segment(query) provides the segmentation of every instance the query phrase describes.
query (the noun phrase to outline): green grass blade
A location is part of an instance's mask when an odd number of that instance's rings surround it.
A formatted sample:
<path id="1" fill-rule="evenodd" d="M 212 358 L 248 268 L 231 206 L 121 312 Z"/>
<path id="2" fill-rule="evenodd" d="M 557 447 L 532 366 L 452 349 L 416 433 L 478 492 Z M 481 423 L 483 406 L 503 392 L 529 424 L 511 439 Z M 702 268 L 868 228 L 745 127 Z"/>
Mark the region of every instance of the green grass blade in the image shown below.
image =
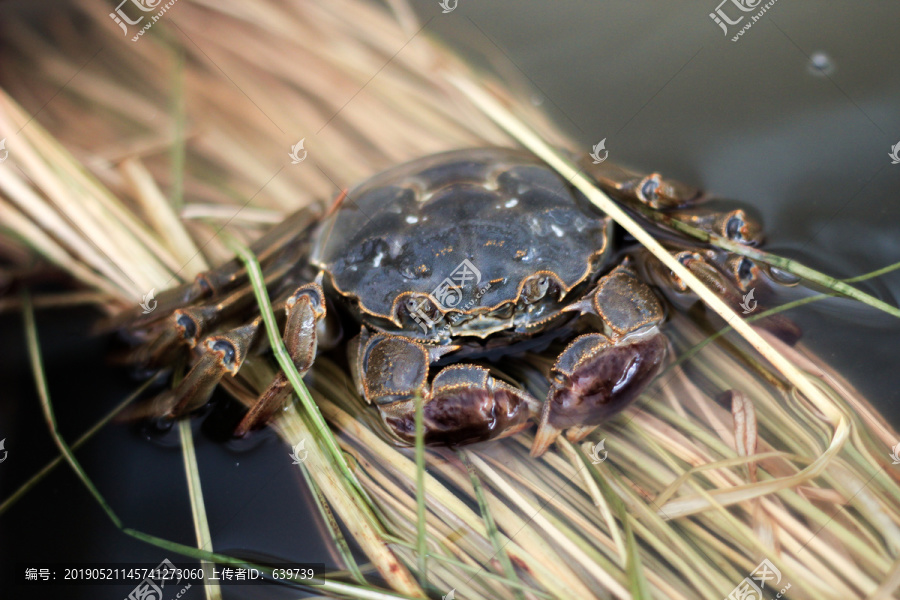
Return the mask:
<path id="1" fill-rule="evenodd" d="M 509 580 L 517 581 L 518 577 L 512 565 L 504 543 L 501 543 L 499 532 L 489 506 L 478 474 L 468 459 L 467 451 L 458 451 L 458 455 L 469 474 L 473 488 L 486 529 L 494 547 L 495 555 L 500 562 L 506 576 Z M 520 587 L 513 591 L 518 600 L 525 600 Z"/>
<path id="2" fill-rule="evenodd" d="M 358 496 L 365 501 L 361 505 L 365 507 L 374 522 L 378 522 L 371 509 L 372 503 L 356 476 L 351 470 L 331 431 L 305 385 L 284 346 L 267 293 L 261 267 L 252 252 L 245 246 L 224 231 L 220 233 L 245 266 L 264 322 L 272 351 L 279 365 L 292 385 L 295 392 L 314 426 L 315 432 L 328 451 L 333 462 Z"/>
<path id="3" fill-rule="evenodd" d="M 897 262 L 872 272 L 852 278 L 845 279 L 844 282 L 849 283 L 866 280 L 872 278 L 878 277 L 896 270 L 900 268 L 900 262 Z"/>
<path id="4" fill-rule="evenodd" d="M 189 418 L 179 419 L 178 426 L 182 449 L 193 519 L 196 535 L 198 548 L 211 550 L 213 546 L 203 497 L 199 471 Z M 213 565 L 207 561 L 200 561 L 205 574 L 206 582 L 203 587 L 207 600 L 222 600 L 221 589 L 217 580 L 211 578 L 211 569 Z"/>
<path id="5" fill-rule="evenodd" d="M 354 557 L 333 513 L 327 503 L 325 496 L 313 477 L 311 477 L 305 465 L 301 463 L 299 467 L 306 483 L 312 491 L 315 502 L 323 521 L 327 524 L 333 540 L 351 576 L 359 583 L 365 583 L 363 574 Z"/>
<path id="6" fill-rule="evenodd" d="M 643 215 L 654 221 L 662 223 L 675 230 L 720 248 L 782 270 L 831 290 L 835 293 L 859 301 L 900 319 L 900 309 L 884 302 L 850 285 L 846 281 L 838 279 L 806 266 L 800 262 L 757 249 L 702 230 L 670 216 L 636 203 L 628 204 Z M 891 265 L 881 270 L 881 272 L 888 272 L 898 267 Z"/>
<path id="7" fill-rule="evenodd" d="M 27 291 L 22 291 L 22 305 L 25 324 L 26 341 L 30 360 L 42 410 L 53 438 L 66 460 L 113 523 L 118 528 L 122 527 L 121 521 L 108 504 L 77 461 L 70 447 L 63 439 L 59 432 L 53 409 L 50 402 L 49 393 L 44 371 L 31 298 Z"/>
<path id="8" fill-rule="evenodd" d="M 421 394 L 417 393 L 415 399 L 415 452 L 416 472 L 417 508 L 417 555 L 418 577 L 421 586 L 427 590 L 428 585 L 427 568 L 427 557 L 428 559 L 426 520 L 427 516 L 425 502 L 426 497 L 425 486 L 424 411 L 424 400 Z"/>
<path id="9" fill-rule="evenodd" d="M 114 418 L 153 384 L 153 380 L 149 379 L 102 418 L 77 439 L 70 447 L 73 452 L 78 449 Z M 10 508 L 66 458 L 61 453 L 31 477 L 0 505 L 0 515 Z"/>

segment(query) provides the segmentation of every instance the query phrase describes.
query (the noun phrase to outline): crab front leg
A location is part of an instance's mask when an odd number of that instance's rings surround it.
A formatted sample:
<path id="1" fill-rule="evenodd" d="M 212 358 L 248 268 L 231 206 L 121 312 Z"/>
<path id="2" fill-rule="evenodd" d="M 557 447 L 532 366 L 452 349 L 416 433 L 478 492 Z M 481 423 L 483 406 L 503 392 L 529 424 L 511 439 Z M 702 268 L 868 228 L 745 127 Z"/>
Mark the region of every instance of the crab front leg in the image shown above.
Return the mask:
<path id="1" fill-rule="evenodd" d="M 456 347 L 430 347 L 407 338 L 382 333 L 370 334 L 366 329 L 353 341 L 356 347 L 351 350 L 351 364 L 365 400 L 376 404 L 386 425 L 402 440 L 412 443 L 415 439 L 415 403 L 417 395 L 424 399 L 424 439 L 426 444 L 459 445 L 503 437 L 516 433 L 528 426 L 530 418 L 538 413 L 540 402 L 527 393 L 492 377 L 487 369 L 473 364 L 458 364 L 444 367 L 428 385 L 429 364 Z"/>
<path id="2" fill-rule="evenodd" d="M 607 162 L 596 165 L 582 159 L 581 164 L 586 173 L 609 195 L 627 205 L 650 207 L 657 216 L 656 220 L 663 222 L 678 221 L 699 229 L 742 244 L 754 246 L 763 242 L 760 224 L 743 209 L 727 209 L 711 205 L 707 207 L 701 206 L 709 199 L 702 190 L 676 181 L 664 178 L 658 172 L 643 176 Z"/>
<path id="3" fill-rule="evenodd" d="M 690 206 L 702 201 L 704 195 L 701 190 L 683 183 L 663 178 L 658 172 L 645 175 L 627 170 L 612 163 L 604 162 L 596 165 L 587 160 L 582 160 L 581 164 L 586 173 L 595 180 L 602 189 L 615 198 L 626 201 L 636 201 L 655 209 L 664 209 Z"/>
<path id="4" fill-rule="evenodd" d="M 538 429 L 531 451 L 532 455 L 540 457 L 566 428 L 570 441 L 578 441 L 603 422 L 632 402 L 658 374 L 665 360 L 668 343 L 657 327 L 663 319 L 662 307 L 652 291 L 627 267 L 618 267 L 600 280 L 597 286 L 584 298 L 569 308 L 600 321 L 596 325 L 602 333 L 586 333 L 574 339 L 560 355 L 551 371 L 551 386 L 541 414 Z"/>
<path id="5" fill-rule="evenodd" d="M 225 374 L 236 375 L 248 354 L 260 347 L 262 318 L 258 316 L 248 323 L 220 334 L 210 336 L 195 345 L 199 356 L 191 369 L 174 389 L 162 395 L 157 401 L 160 406 L 159 412 L 171 418 L 177 418 L 193 411 L 206 403 Z M 311 283 L 299 287 L 282 302 L 286 316 L 283 339 L 288 353 L 301 376 L 310 368 L 315 358 L 318 344 L 317 325 L 324 319 L 326 311 L 323 291 L 319 283 Z M 280 371 L 250 409 L 236 429 L 236 435 L 243 435 L 251 429 L 267 422 L 291 392 L 286 376 Z"/>
<path id="6" fill-rule="evenodd" d="M 286 316 L 283 338 L 286 350 L 301 377 L 311 368 L 317 354 L 319 326 L 326 316 L 326 304 L 323 290 L 318 281 L 300 287 L 288 297 L 284 304 Z M 274 379 L 258 398 L 236 428 L 234 434 L 241 437 L 251 430 L 266 424 L 289 396 L 292 390 L 287 376 L 280 370 Z"/>

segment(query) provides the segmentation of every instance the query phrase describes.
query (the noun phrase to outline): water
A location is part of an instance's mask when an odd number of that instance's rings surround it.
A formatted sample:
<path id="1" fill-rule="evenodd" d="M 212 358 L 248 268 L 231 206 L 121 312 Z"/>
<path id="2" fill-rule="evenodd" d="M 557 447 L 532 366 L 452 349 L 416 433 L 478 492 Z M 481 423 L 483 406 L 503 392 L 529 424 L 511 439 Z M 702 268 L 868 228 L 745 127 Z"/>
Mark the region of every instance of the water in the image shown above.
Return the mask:
<path id="1" fill-rule="evenodd" d="M 246 439 L 222 443 L 229 421 L 234 427 L 234 407 L 222 393 L 212 413 L 193 419 L 194 437 L 210 528 L 217 552 L 244 557 L 270 557 L 302 563 L 325 563 L 329 569 L 336 567 L 307 488 L 288 455 L 288 451 L 270 429 L 254 433 Z M 57 593 L 72 598 L 125 598 L 136 584 L 51 588 L 14 588 L 7 579 L 30 565 L 75 561 L 87 563 L 160 563 L 165 557 L 184 569 L 193 565 L 174 553 L 142 543 L 118 531 L 66 464 L 62 464 L 0 518 L 0 563 L 3 567 L 0 589 L 16 589 L 16 598 L 45 598 Z M 176 430 L 161 433 L 141 424 L 110 423 L 75 454 L 118 517 L 129 527 L 178 543 L 196 545 L 183 463 Z M 139 385 L 124 370 L 109 364 L 109 339 L 89 334 L 97 313 L 89 309 L 38 311 L 38 326 L 50 394 L 62 435 L 70 444 Z M 40 410 L 26 353 L 23 325 L 17 313 L 0 316 L 0 362 L 3 366 L 3 402 L 0 406 L 1 436 L 6 436 L 9 454 L 0 471 L 0 498 L 4 499 L 58 454 Z M 286 587 L 265 586 L 266 598 L 298 598 L 306 594 Z M 259 586 L 229 587 L 228 598 L 255 598 L 261 593 Z M 196 590 L 188 597 L 198 597 L 203 592 Z"/>

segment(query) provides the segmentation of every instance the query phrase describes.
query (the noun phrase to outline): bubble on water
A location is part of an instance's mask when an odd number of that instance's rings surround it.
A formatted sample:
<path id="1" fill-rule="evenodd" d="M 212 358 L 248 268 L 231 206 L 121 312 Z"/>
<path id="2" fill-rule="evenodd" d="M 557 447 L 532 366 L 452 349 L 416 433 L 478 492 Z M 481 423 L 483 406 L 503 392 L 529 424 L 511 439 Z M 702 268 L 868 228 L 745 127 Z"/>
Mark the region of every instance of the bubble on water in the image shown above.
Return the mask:
<path id="1" fill-rule="evenodd" d="M 810 57 L 808 68 L 810 73 L 816 76 L 830 76 L 834 71 L 834 64 L 829 55 L 822 51 L 815 51 Z"/>

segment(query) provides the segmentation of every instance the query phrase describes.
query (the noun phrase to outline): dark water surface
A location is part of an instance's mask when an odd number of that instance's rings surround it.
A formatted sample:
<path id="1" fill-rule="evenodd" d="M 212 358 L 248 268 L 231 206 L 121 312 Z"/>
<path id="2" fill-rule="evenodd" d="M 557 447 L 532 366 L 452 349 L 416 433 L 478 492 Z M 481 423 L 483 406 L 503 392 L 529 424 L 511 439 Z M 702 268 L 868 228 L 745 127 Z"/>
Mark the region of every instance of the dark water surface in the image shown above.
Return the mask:
<path id="1" fill-rule="evenodd" d="M 212 413 L 192 419 L 195 445 L 214 550 L 231 556 L 309 563 L 325 563 L 329 569 L 335 568 L 308 490 L 282 442 L 268 429 L 242 440 L 222 443 L 226 428 L 235 426 L 228 397 L 221 393 Z M 0 597 L 7 598 L 3 590 L 16 590 L 15 598 L 125 598 L 136 584 L 52 588 L 12 587 L 11 575 L 18 584 L 24 567 L 57 562 L 158 564 L 166 557 L 181 569 L 195 566 L 173 552 L 148 545 L 118 531 L 66 464 L 62 464 L 0 518 Z M 124 525 L 164 539 L 196 547 L 183 461 L 176 428 L 162 433 L 144 425 L 114 423 L 105 427 L 75 455 Z M 109 365 L 109 340 L 89 334 L 96 313 L 89 309 L 38 311 L 38 325 L 49 389 L 62 436 L 71 443 L 138 387 L 125 370 Z M 4 372 L 0 421 L 9 454 L 0 471 L 0 498 L 4 499 L 58 453 L 43 419 L 25 351 L 24 327 L 18 314 L 0 316 L 0 363 Z M 268 585 L 227 588 L 226 598 L 299 598 L 305 594 L 295 589 Z M 186 598 L 202 598 L 202 589 L 192 589 Z"/>

